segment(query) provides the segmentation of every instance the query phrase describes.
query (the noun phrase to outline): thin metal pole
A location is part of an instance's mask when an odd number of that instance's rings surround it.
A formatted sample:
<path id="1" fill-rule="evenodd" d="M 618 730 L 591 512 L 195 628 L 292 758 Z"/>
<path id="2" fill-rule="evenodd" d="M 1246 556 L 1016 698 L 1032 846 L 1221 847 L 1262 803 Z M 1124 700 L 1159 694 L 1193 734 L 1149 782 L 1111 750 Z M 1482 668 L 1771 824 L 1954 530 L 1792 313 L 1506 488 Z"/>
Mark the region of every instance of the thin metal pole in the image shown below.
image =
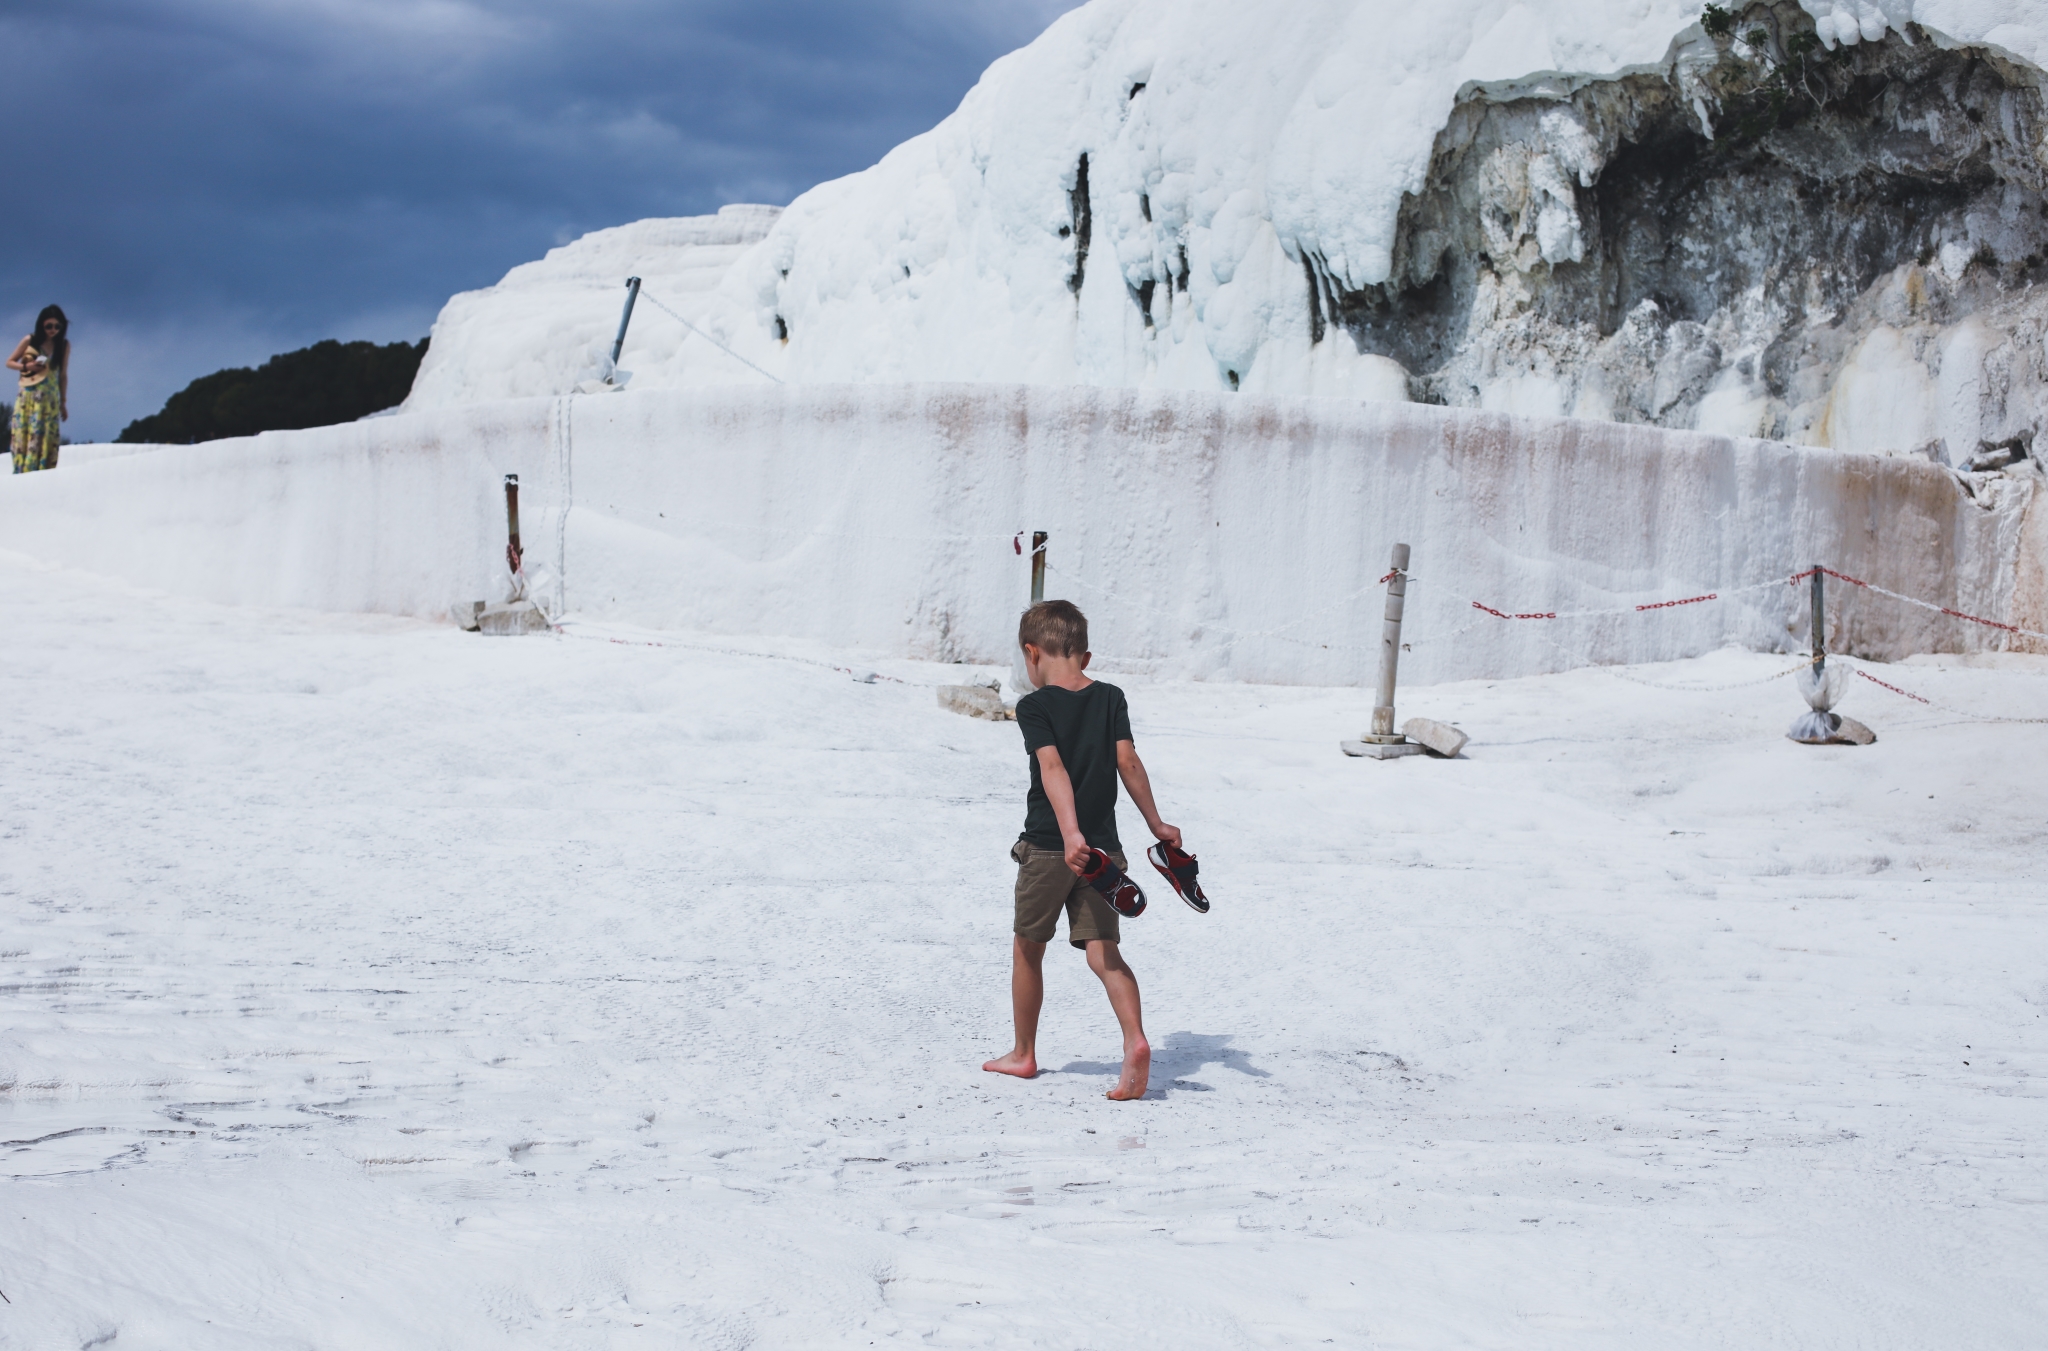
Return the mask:
<path id="1" fill-rule="evenodd" d="M 507 474 L 504 481 L 508 524 L 508 544 L 506 554 L 511 573 L 520 574 L 524 550 L 521 543 L 518 507 L 519 483 L 517 474 Z"/>
<path id="2" fill-rule="evenodd" d="M 1385 611 L 1377 698 L 1372 719 L 1372 737 L 1400 740 L 1394 731 L 1394 704 L 1407 572 L 1411 555 L 1410 546 L 1404 543 L 1394 545 L 1391 559 L 1392 569 Z"/>
<path id="3" fill-rule="evenodd" d="M 1045 581 L 1047 532 L 1036 530 L 1033 534 L 1032 542 L 1031 603 L 1036 604 L 1044 601 Z"/>
<path id="4" fill-rule="evenodd" d="M 614 370 L 620 356 L 641 286 L 641 278 L 636 276 L 627 278 L 626 285 L 628 292 L 616 338 L 611 353 L 611 362 Z M 608 375 L 606 383 L 611 383 L 611 379 Z"/>
<path id="5" fill-rule="evenodd" d="M 1816 563 L 1813 570 L 1811 592 L 1811 613 L 1812 651 L 1814 668 L 1817 675 L 1825 671 L 1825 645 L 1824 570 L 1820 564 Z"/>

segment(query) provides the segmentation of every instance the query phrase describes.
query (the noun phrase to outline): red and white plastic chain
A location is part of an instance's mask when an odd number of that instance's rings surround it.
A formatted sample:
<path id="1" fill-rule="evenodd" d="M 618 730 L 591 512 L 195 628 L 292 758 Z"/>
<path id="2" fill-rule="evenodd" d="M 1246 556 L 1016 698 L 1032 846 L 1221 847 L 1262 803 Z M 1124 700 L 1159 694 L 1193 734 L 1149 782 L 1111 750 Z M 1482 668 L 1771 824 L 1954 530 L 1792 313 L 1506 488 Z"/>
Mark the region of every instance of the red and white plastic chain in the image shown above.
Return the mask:
<path id="1" fill-rule="evenodd" d="M 1852 662 L 1845 664 L 1858 675 L 1888 691 L 1938 711 L 1980 722 L 2008 724 L 2039 725 L 2048 724 L 2048 717 L 2023 718 L 1988 715 L 1943 704 L 1880 679 Z"/>
<path id="2" fill-rule="evenodd" d="M 1808 569 L 1792 576 L 1788 583 L 1795 585 L 1812 577 L 1817 571 L 1846 583 L 1917 607 L 2020 636 L 2048 641 L 2048 634 L 1986 618 L 1899 593 L 1823 566 L 1816 569 Z"/>
<path id="3" fill-rule="evenodd" d="M 1855 673 L 1889 691 L 1933 708 L 1933 701 L 1889 683 L 1871 675 L 1859 667 L 1851 666 Z"/>
<path id="4" fill-rule="evenodd" d="M 1772 581 L 1752 584 L 1726 591 L 1719 591 L 1672 600 L 1601 609 L 1566 612 L 1512 612 L 1504 611 L 1475 600 L 1471 602 L 1472 608 L 1501 620 L 1555 620 L 1639 614 L 1676 608 L 1729 598 L 1733 596 L 1776 588 L 1780 583 Z"/>

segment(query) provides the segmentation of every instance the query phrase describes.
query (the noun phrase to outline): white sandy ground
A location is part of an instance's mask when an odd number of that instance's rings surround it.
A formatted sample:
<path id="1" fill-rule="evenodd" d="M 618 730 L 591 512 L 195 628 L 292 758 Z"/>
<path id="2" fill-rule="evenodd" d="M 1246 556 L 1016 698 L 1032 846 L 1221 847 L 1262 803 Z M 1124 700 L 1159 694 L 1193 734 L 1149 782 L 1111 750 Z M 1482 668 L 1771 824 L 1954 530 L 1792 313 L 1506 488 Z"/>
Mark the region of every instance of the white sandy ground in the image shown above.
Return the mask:
<path id="1" fill-rule="evenodd" d="M 924 685 L 862 684 L 817 665 L 554 638 L 492 640 L 399 620 L 240 610 L 163 598 L 0 554 L 0 1073 L 2 1346 L 25 1348 L 889 1347 L 2038 1347 L 2048 1312 L 2046 728 L 1970 724 L 1861 685 L 1846 707 L 1879 729 L 1876 747 L 1804 749 L 1781 736 L 1800 706 L 1788 682 L 1727 694 L 1665 694 L 1598 672 L 1407 691 L 1402 712 L 1458 718 L 1476 738 L 1463 761 L 1352 762 L 1334 748 L 1367 721 L 1361 691 L 1124 682 L 1164 806 L 1203 857 L 1216 911 L 1198 918 L 1163 892 L 1127 935 L 1158 1055 L 1147 1101 L 1107 1104 L 1118 1044 L 1098 987 L 1065 947 L 1053 951 L 1039 1081 L 997 1080 L 977 1065 L 1007 1043 L 1008 884 L 1025 767 L 1015 729 L 943 714 Z M 1947 701 L 2048 716 L 2048 676 L 1898 665 L 1880 673 Z M 1695 682 L 1768 674 L 1785 659 L 1732 652 L 1636 673 Z M 958 669 L 882 662 L 884 673 L 929 685 Z"/>

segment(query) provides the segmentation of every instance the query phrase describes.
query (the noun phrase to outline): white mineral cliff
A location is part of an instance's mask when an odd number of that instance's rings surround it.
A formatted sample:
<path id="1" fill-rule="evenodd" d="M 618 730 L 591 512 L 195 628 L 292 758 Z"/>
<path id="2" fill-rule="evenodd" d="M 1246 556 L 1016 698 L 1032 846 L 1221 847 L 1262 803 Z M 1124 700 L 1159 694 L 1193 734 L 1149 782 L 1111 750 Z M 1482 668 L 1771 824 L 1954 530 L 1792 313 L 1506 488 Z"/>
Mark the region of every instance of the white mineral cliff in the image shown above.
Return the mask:
<path id="1" fill-rule="evenodd" d="M 1421 401 L 1755 435 L 1847 449 L 1921 453 L 1961 468 L 2025 467 L 2048 408 L 2047 10 L 1991 0 L 1809 0 L 1720 10 L 1674 0 L 1444 0 L 1094 0 L 991 68 L 953 116 L 864 172 L 813 189 L 776 218 L 764 207 L 601 232 L 449 304 L 409 407 L 597 387 L 628 273 L 746 362 L 643 305 L 622 363 L 636 388 L 757 381 L 838 382 L 945 380 L 1148 386 Z"/>

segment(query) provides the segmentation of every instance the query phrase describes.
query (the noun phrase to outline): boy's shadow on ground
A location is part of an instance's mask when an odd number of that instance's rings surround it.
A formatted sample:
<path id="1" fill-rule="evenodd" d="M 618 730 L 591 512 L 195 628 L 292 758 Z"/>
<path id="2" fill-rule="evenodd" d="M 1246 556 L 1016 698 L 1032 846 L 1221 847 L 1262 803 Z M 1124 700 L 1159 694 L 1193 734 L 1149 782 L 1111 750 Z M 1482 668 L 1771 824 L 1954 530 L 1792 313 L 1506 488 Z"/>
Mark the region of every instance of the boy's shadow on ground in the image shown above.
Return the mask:
<path id="1" fill-rule="evenodd" d="M 1230 1047 L 1230 1035 L 1210 1035 L 1179 1031 L 1154 1044 L 1149 1087 L 1146 1098 L 1165 1097 L 1174 1092 L 1213 1092 L 1211 1086 L 1191 1078 L 1206 1066 L 1217 1065 L 1254 1078 L 1270 1078 L 1270 1073 L 1252 1064 L 1244 1051 Z M 1115 1078 L 1121 1071 L 1121 1062 L 1073 1061 L 1059 1068 L 1059 1073 L 1094 1074 Z"/>

